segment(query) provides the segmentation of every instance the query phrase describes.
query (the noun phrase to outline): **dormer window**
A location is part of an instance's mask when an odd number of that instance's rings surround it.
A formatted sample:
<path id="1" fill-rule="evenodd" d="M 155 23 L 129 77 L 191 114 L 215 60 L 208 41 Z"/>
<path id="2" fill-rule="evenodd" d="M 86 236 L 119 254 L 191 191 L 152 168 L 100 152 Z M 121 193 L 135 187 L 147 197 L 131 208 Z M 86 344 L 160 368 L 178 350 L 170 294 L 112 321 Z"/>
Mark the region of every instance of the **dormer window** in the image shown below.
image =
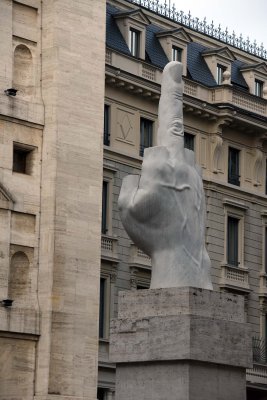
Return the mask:
<path id="1" fill-rule="evenodd" d="M 129 47 L 131 54 L 135 57 L 139 57 L 140 45 L 140 31 L 136 30 L 137 29 L 130 28 L 129 33 Z"/>
<path id="2" fill-rule="evenodd" d="M 186 31 L 182 28 L 170 29 L 158 32 L 156 35 L 169 61 L 177 61 L 183 63 L 183 75 L 186 76 L 187 72 L 187 47 L 188 43 L 192 41 L 190 37 Z"/>
<path id="3" fill-rule="evenodd" d="M 182 49 L 178 47 L 174 46 L 172 46 L 172 61 L 175 61 L 182 62 Z"/>
<path id="4" fill-rule="evenodd" d="M 240 69 L 247 84 L 249 88 L 249 92 L 259 97 L 265 98 L 266 100 L 267 96 L 267 89 L 266 91 L 267 83 L 267 66 L 266 62 L 262 62 L 260 63 L 243 65 Z"/>
<path id="5" fill-rule="evenodd" d="M 144 60 L 146 59 L 146 53 L 145 49 L 146 45 L 146 28 L 150 23 L 150 22 L 145 13 L 140 9 L 136 9 L 129 11 L 125 11 L 115 14 L 114 17 L 117 23 L 119 29 L 129 49 L 130 54 L 134 57 Z"/>
<path id="6" fill-rule="evenodd" d="M 219 64 L 217 64 L 217 78 L 216 80 L 218 85 L 221 85 L 223 82 L 223 74 L 226 70 L 226 67 Z"/>
<path id="7" fill-rule="evenodd" d="M 255 82 L 255 95 L 261 97 L 263 96 L 263 82 L 259 80 L 256 79 Z"/>
<path id="8" fill-rule="evenodd" d="M 209 69 L 213 76 L 215 81 L 216 81 L 217 85 L 231 85 L 232 65 L 233 61 L 235 61 L 235 57 L 233 53 L 226 46 L 221 48 L 206 49 L 201 53 L 206 62 Z"/>

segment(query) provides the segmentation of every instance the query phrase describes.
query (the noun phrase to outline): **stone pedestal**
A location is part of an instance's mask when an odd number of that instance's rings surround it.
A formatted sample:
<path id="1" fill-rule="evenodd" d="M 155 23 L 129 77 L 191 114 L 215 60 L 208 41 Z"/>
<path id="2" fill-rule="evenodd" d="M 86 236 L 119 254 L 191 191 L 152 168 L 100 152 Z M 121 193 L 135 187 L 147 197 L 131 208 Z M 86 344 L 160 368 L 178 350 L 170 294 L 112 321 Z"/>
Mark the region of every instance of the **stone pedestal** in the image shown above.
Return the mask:
<path id="1" fill-rule="evenodd" d="M 195 288 L 168 288 L 120 293 L 118 320 L 112 320 L 110 344 L 110 360 L 117 363 L 116 384 L 116 400 L 231 400 L 244 400 L 246 396 L 246 368 L 250 367 L 252 362 L 252 349 L 249 329 L 244 319 L 244 302 L 242 297 Z"/>

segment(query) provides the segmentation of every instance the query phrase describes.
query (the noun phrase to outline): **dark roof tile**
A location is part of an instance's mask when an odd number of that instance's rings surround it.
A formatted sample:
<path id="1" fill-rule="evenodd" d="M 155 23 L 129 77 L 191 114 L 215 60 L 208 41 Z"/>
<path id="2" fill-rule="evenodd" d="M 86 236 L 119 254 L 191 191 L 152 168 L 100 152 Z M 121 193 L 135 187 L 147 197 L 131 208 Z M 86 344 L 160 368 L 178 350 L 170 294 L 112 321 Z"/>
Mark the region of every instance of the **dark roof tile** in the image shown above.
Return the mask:
<path id="1" fill-rule="evenodd" d="M 106 21 L 106 43 L 107 47 L 109 47 L 115 50 L 117 50 L 123 53 L 130 55 L 130 51 L 118 27 L 116 22 L 112 16 L 120 12 L 121 11 L 114 7 L 109 4 L 107 4 Z"/>
<path id="2" fill-rule="evenodd" d="M 204 46 L 198 43 L 192 42 L 188 44 L 187 51 L 187 67 L 190 75 L 192 79 L 207 86 L 216 86 L 217 84 L 210 71 L 201 53 L 202 51 L 206 49 Z"/>
<path id="3" fill-rule="evenodd" d="M 161 30 L 163 30 L 161 28 L 154 25 L 149 25 L 146 30 L 146 51 L 150 59 L 152 64 L 158 67 L 163 69 L 165 66 L 169 61 L 163 49 L 160 44 L 159 40 L 157 39 L 156 34 L 157 33 Z"/>

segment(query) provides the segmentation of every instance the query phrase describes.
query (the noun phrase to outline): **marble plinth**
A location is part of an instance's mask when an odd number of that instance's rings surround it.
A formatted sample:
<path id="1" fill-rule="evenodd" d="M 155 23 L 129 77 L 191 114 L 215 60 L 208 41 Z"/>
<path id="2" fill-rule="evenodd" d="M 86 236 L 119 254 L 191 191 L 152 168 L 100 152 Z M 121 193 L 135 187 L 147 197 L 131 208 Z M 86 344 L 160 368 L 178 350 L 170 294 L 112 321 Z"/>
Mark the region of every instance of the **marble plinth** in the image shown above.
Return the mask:
<path id="1" fill-rule="evenodd" d="M 116 386 L 116 400 L 134 399 L 145 400 L 212 400 L 216 399 L 225 400 L 233 399 L 238 400 L 244 400 L 246 393 L 246 368 L 251 367 L 252 359 L 251 337 L 249 328 L 245 321 L 244 306 L 244 301 L 242 297 L 208 290 L 192 288 L 171 288 L 126 292 L 120 293 L 118 319 L 112 321 L 110 343 L 110 360 L 117 363 Z"/>

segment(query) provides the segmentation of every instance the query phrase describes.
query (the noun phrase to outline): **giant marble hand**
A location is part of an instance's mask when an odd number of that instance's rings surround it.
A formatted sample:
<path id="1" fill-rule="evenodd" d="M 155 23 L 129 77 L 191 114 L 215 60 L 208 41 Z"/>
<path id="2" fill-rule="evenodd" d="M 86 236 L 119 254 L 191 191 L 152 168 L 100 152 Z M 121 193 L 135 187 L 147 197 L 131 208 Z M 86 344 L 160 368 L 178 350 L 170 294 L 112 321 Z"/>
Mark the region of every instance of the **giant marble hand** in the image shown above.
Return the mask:
<path id="1" fill-rule="evenodd" d="M 210 274 L 210 260 L 205 247 L 205 198 L 200 170 L 194 161 L 194 153 L 184 148 L 182 86 L 182 64 L 177 62 L 170 62 L 165 68 L 163 72 L 162 88 L 159 106 L 159 126 L 157 138 L 158 146 L 146 149 L 144 155 L 141 176 L 131 175 L 124 178 L 118 202 L 122 222 L 129 236 L 138 247 L 152 258 L 152 271 L 151 288 L 157 288 L 190 286 L 208 289 L 212 289 Z"/>

